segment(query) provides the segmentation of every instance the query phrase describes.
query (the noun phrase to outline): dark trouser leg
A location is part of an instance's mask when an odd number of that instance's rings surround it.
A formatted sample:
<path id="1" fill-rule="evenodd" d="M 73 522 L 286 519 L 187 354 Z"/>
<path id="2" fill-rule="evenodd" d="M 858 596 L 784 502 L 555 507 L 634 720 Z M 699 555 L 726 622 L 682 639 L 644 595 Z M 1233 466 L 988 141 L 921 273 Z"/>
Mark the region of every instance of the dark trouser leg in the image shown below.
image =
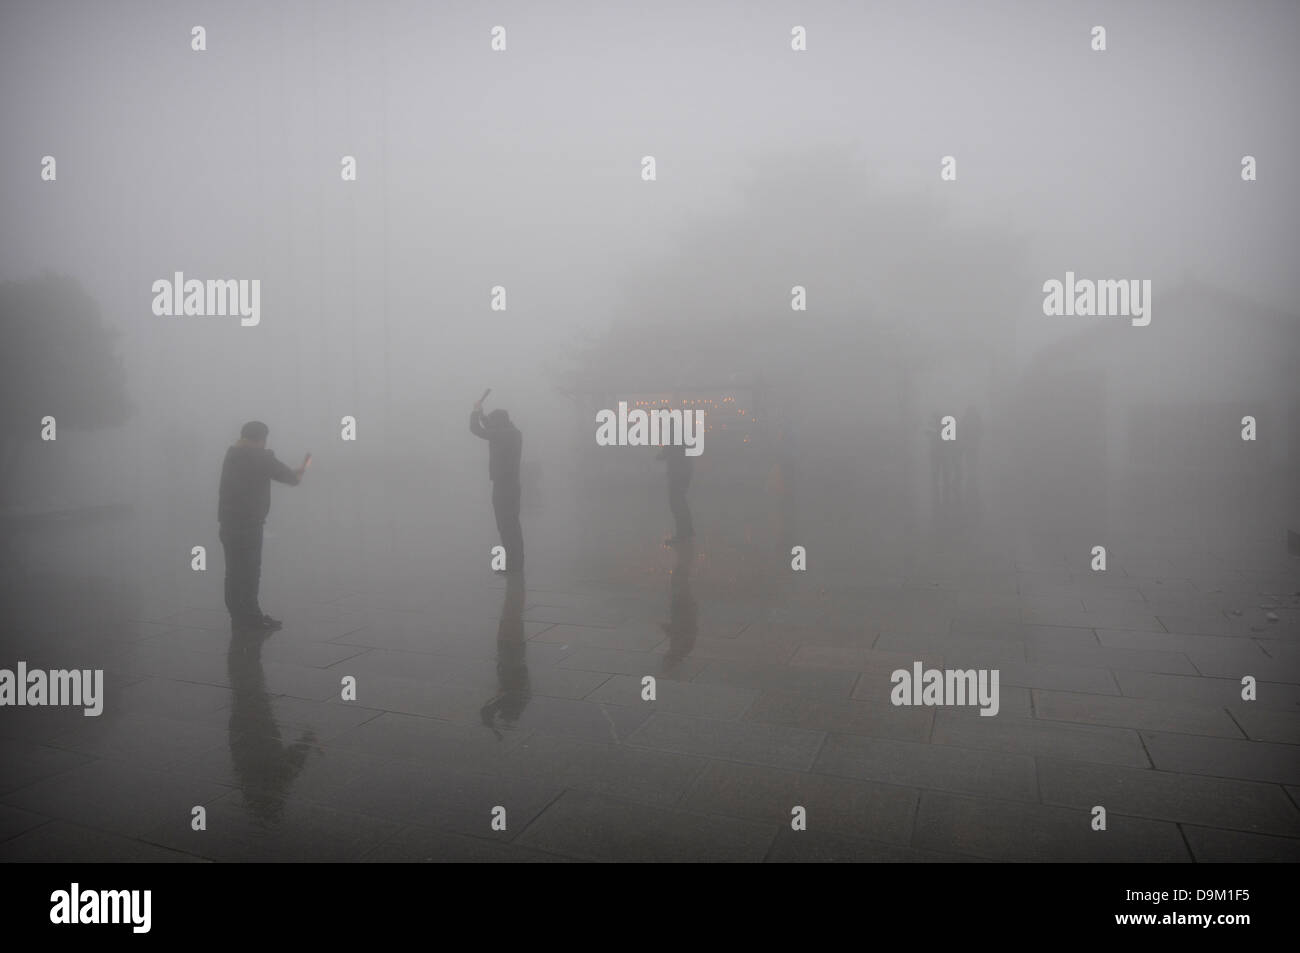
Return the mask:
<path id="1" fill-rule="evenodd" d="M 685 539 L 694 537 L 692 517 L 686 497 L 686 492 L 690 481 L 679 481 L 669 480 L 669 501 L 675 524 L 675 537 L 679 539 Z"/>
<path id="2" fill-rule="evenodd" d="M 226 570 L 225 585 L 225 600 L 227 608 L 232 617 L 239 621 L 260 618 L 259 595 L 263 527 L 259 525 L 254 527 L 222 528 L 220 535 L 225 555 Z"/>
<path id="3" fill-rule="evenodd" d="M 231 534 L 226 528 L 222 526 L 219 536 L 223 549 L 225 569 L 224 584 L 224 600 L 229 614 L 234 619 L 240 616 L 242 609 L 239 604 L 236 580 L 238 572 L 237 555 L 236 547 Z"/>
<path id="4" fill-rule="evenodd" d="M 253 617 L 259 617 L 263 615 L 260 605 L 260 575 L 262 559 L 263 537 L 263 527 L 259 524 L 250 534 L 248 545 L 248 580 L 247 597 L 249 609 Z"/>
<path id="5" fill-rule="evenodd" d="M 520 512 L 521 489 L 517 486 L 493 486 L 493 505 L 501 542 L 506 551 L 506 568 L 508 572 L 521 572 L 524 567 L 524 552 Z"/>

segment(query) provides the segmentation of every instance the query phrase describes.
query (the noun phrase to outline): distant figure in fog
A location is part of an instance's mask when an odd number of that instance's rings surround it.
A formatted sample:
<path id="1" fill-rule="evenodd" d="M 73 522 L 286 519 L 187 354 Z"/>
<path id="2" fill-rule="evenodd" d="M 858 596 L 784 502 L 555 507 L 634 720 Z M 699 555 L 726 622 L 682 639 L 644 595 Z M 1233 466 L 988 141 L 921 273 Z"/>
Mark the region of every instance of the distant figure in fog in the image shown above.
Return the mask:
<path id="1" fill-rule="evenodd" d="M 671 444 L 663 447 L 656 458 L 667 461 L 667 470 L 669 504 L 674 519 L 675 527 L 674 535 L 665 541 L 670 545 L 680 543 L 694 538 L 692 515 L 687 502 L 686 495 L 693 472 L 694 459 L 686 455 L 685 446 Z"/>
<path id="2" fill-rule="evenodd" d="M 521 494 L 520 469 L 522 445 L 522 433 L 513 424 L 505 410 L 497 409 L 484 416 L 481 399 L 474 404 L 470 418 L 470 432 L 489 442 L 489 476 L 493 486 L 492 500 L 501 543 L 506 552 L 506 573 L 522 573 L 524 566 L 524 551 L 520 516 Z"/>
<path id="3" fill-rule="evenodd" d="M 252 629 L 279 629 L 282 623 L 263 613 L 260 607 L 259 595 L 264 523 L 269 511 L 272 480 L 291 486 L 300 484 L 307 461 L 296 470 L 291 470 L 265 446 L 270 429 L 261 421 L 251 421 L 242 426 L 240 439 L 228 449 L 224 460 L 219 489 L 219 508 L 220 538 L 225 554 L 225 601 L 233 624 Z"/>

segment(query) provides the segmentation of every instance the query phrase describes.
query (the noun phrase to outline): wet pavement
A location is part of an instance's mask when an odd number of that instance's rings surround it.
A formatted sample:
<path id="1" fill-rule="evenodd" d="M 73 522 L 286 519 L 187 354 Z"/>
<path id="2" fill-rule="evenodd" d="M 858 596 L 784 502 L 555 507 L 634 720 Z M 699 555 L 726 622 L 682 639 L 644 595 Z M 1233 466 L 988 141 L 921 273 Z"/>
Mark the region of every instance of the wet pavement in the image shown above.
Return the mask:
<path id="1" fill-rule="evenodd" d="M 1270 542 L 1221 550 L 1202 541 L 1113 542 L 1107 572 L 1019 548 L 936 546 L 887 571 L 792 575 L 758 588 L 733 585 L 706 538 L 689 548 L 648 547 L 636 578 L 610 583 L 531 548 L 524 580 L 377 533 L 357 544 L 365 576 L 319 559 L 311 573 L 293 566 L 291 532 L 268 537 L 263 605 L 286 624 L 265 637 L 233 632 L 220 602 L 220 550 L 205 573 L 189 571 L 187 547 L 165 572 L 154 559 L 114 566 L 114 552 L 152 551 L 129 521 L 57 544 L 83 553 L 81 567 L 32 559 L 7 575 L 4 666 L 103 668 L 105 713 L 92 719 L 77 709 L 7 708 L 0 712 L 0 860 L 647 861 L 1300 860 L 1300 564 Z M 893 706 L 891 672 L 923 666 L 998 669 L 1001 707 L 994 718 L 969 707 Z M 1243 701 L 1241 679 L 1256 679 L 1257 700 Z M 1093 807 L 1106 808 L 1106 830 L 1093 830 Z M 531 546 L 546 534 L 525 514 Z M 806 811 L 806 831 L 791 828 L 796 806 Z M 194 830 L 194 808 L 205 809 L 206 829 Z M 355 680 L 355 700 L 343 700 L 345 680 Z"/>

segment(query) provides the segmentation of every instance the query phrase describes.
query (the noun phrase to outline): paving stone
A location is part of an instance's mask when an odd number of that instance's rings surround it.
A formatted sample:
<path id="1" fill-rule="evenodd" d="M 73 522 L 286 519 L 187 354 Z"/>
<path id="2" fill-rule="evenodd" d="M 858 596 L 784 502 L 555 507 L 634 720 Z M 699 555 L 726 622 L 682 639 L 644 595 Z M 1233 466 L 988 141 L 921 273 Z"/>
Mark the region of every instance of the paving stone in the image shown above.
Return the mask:
<path id="1" fill-rule="evenodd" d="M 15 808 L 130 838 L 137 838 L 156 825 L 159 817 L 176 817 L 179 823 L 188 824 L 192 806 L 210 803 L 231 790 L 226 786 L 145 769 L 124 763 L 97 760 L 36 782 L 5 794 L 0 801 Z"/>
<path id="2" fill-rule="evenodd" d="M 1111 648 L 1100 646 L 1089 648 L 1040 648 L 1031 646 L 1026 649 L 1027 660 L 1032 663 L 1038 663 L 1119 670 L 1123 669 L 1174 674 L 1198 674 L 1198 670 L 1184 654 L 1169 652 L 1158 652 Z"/>
<path id="3" fill-rule="evenodd" d="M 833 697 L 828 698 L 813 694 L 769 690 L 759 694 L 744 716 L 747 720 L 793 728 L 923 742 L 929 739 L 934 719 L 933 709 L 893 705 L 878 699 L 862 700 Z"/>
<path id="4" fill-rule="evenodd" d="M 823 732 L 801 730 L 747 721 L 739 722 L 697 718 L 667 713 L 657 713 L 627 739 L 630 745 L 666 750 L 686 754 L 806 770 L 810 767 L 824 739 Z"/>
<path id="5" fill-rule="evenodd" d="M 941 655 L 949 668 L 984 668 L 995 667 L 1004 662 L 1025 662 L 1025 647 L 1012 639 L 954 637 L 944 634 L 883 632 L 877 640 L 875 649 L 896 654 L 913 653 L 914 661 L 924 655 Z"/>
<path id="6" fill-rule="evenodd" d="M 932 744 L 924 744 L 832 734 L 819 754 L 813 768 L 814 772 L 891 784 L 980 794 L 1022 800 L 1034 800 L 1038 797 L 1033 758 L 1023 755 Z"/>
<path id="7" fill-rule="evenodd" d="M 927 667 L 942 667 L 943 656 L 935 653 L 924 653 L 919 656 L 914 653 L 880 651 L 861 646 L 828 646 L 803 643 L 789 660 L 790 666 L 817 669 L 882 673 L 887 675 L 896 670 L 902 668 L 910 671 L 914 662 L 920 660 Z"/>
<path id="8" fill-rule="evenodd" d="M 387 712 L 339 735 L 331 743 L 336 747 L 358 751 L 393 760 L 455 764 L 459 769 L 472 771 L 493 762 L 503 749 L 520 743 L 527 735 L 520 731 L 502 732 L 499 737 L 486 727 L 456 724 L 440 720 L 396 713 Z"/>
<path id="9" fill-rule="evenodd" d="M 1229 709 L 1232 716 L 1241 727 L 1249 740 L 1295 745 L 1300 745 L 1300 711 L 1290 712 L 1255 707 L 1246 702 Z"/>
<path id="10" fill-rule="evenodd" d="M 945 710 L 939 710 L 936 715 L 934 732 L 931 739 L 934 744 L 993 750 L 1016 754 L 1065 757 L 1080 761 L 1146 767 L 1150 764 L 1137 732 L 1130 729 L 1098 727 L 1028 719 L 1009 719 L 998 716 L 973 718 L 960 716 Z"/>
<path id="11" fill-rule="evenodd" d="M 1273 682 L 1257 682 L 1256 701 L 1245 703 L 1242 698 L 1243 687 L 1240 680 L 1226 678 L 1169 676 L 1151 673 L 1117 671 L 1114 673 L 1123 694 L 1130 697 L 1193 704 L 1214 708 L 1247 704 L 1276 710 L 1296 711 L 1300 705 L 1300 686 Z"/>
<path id="12" fill-rule="evenodd" d="M 1183 830 L 1196 860 L 1204 862 L 1259 862 L 1292 863 L 1300 861 L 1300 838 L 1287 838 L 1243 832 L 1184 826 Z"/>
<path id="13" fill-rule="evenodd" d="M 651 713 L 660 711 L 702 717 L 724 719 L 738 718 L 748 710 L 757 695 L 756 691 L 695 682 L 656 681 L 655 700 L 649 701 L 644 700 L 642 677 L 615 675 L 603 682 L 601 686 L 586 697 L 587 702 L 625 706 Z"/>
<path id="14" fill-rule="evenodd" d="M 564 857 L 522 847 L 516 843 L 464 835 L 417 825 L 410 825 L 400 829 L 385 841 L 364 854 L 361 860 L 370 863 L 476 863 L 497 862 L 520 863 L 563 863 L 571 861 Z"/>
<path id="15" fill-rule="evenodd" d="M 484 771 L 505 776 L 529 778 L 556 789 L 574 789 L 664 807 L 674 806 L 708 762 L 701 757 L 613 744 L 597 744 L 557 735 L 532 734 L 484 767 Z"/>
<path id="16" fill-rule="evenodd" d="M 1111 812 L 1205 826 L 1300 837 L 1300 811 L 1278 786 L 1250 781 L 1074 762 L 1044 757 L 1038 760 L 1038 775 L 1043 802 L 1085 808 L 1103 804 Z"/>
<path id="17" fill-rule="evenodd" d="M 415 824 L 472 835 L 492 834 L 493 810 L 499 806 L 506 808 L 507 830 L 499 832 L 502 840 L 512 840 L 562 792 L 560 788 L 528 778 L 515 778 L 458 771 L 436 762 L 421 764 L 403 762 L 387 765 L 380 785 L 371 777 L 360 777 L 329 797 L 329 806 L 347 812 L 407 824 Z"/>
<path id="18" fill-rule="evenodd" d="M 1119 695 L 1118 685 L 1109 669 L 1066 665 L 1046 664 L 1034 662 L 1005 662 L 998 665 L 1000 685 L 1059 690 L 1089 694 Z"/>
<path id="19" fill-rule="evenodd" d="M 1037 717 L 1046 720 L 1187 733 L 1193 735 L 1213 735 L 1228 738 L 1240 738 L 1243 734 L 1224 709 L 1184 703 L 1135 698 L 1033 690 L 1034 711 Z"/>
<path id="20" fill-rule="evenodd" d="M 1099 629 L 1096 634 L 1099 642 L 1103 647 L 1144 651 L 1180 653 L 1196 653 L 1226 655 L 1241 653 L 1243 658 L 1255 658 L 1264 652 L 1250 640 L 1227 636 L 1189 634 L 1174 632 L 1143 632 L 1128 630 Z"/>
<path id="21" fill-rule="evenodd" d="M 130 713 L 112 717 L 85 718 L 83 723 L 51 740 L 52 745 L 93 757 L 133 763 L 147 768 L 161 769 L 203 750 L 226 746 L 229 734 L 227 719 L 219 712 L 210 712 L 209 723 L 182 721 L 145 714 Z"/>
<path id="22" fill-rule="evenodd" d="M 735 763 L 711 762 L 691 787 L 679 807 L 698 813 L 738 817 L 789 828 L 795 806 L 805 808 L 807 831 L 826 832 L 903 846 L 910 843 L 918 793 L 906 788 Z"/>
<path id="23" fill-rule="evenodd" d="M 649 807 L 602 796 L 568 791 L 545 811 L 518 839 L 522 846 L 587 860 L 633 862 L 758 862 L 767 855 L 776 831 L 775 825 L 761 825 L 731 818 L 702 816 Z"/>
<path id="24" fill-rule="evenodd" d="M 1169 631 L 1156 616 L 1139 611 L 1117 610 L 1079 611 L 1068 609 L 1057 610 L 1025 609 L 1022 613 L 1022 621 L 1029 625 L 1070 626 L 1094 629 L 1099 628 L 1126 629 L 1158 632 Z"/>
<path id="25" fill-rule="evenodd" d="M 956 852 L 1003 861 L 1089 861 L 1166 863 L 1192 860 L 1176 824 L 1108 813 L 1106 831 L 1093 831 L 1091 811 L 983 798 L 960 797 L 926 792 L 921 797 L 913 846 L 919 849 Z"/>
<path id="26" fill-rule="evenodd" d="M 3 842 L 49 822 L 49 818 L 39 814 L 22 810 L 4 805 L 0 805 L 0 860 L 5 859 Z"/>
<path id="27" fill-rule="evenodd" d="M 250 791 L 236 791 L 207 805 L 207 829 L 195 832 L 187 815 L 158 823 L 142 836 L 146 841 L 206 859 L 231 862 L 256 860 L 266 856 L 291 855 L 307 861 L 336 862 L 356 860 L 401 828 L 397 822 L 343 811 L 303 801 Z"/>
<path id="28" fill-rule="evenodd" d="M 1300 784 L 1300 747 L 1265 742 L 1224 738 L 1204 738 L 1150 731 L 1142 733 L 1144 742 L 1156 769 L 1231 778 L 1253 779 L 1283 784 Z"/>
<path id="29" fill-rule="evenodd" d="M 31 743 L 15 739 L 0 739 L 0 795 L 25 787 L 45 778 L 55 776 L 91 762 L 91 756 L 62 748 Z"/>
<path id="30" fill-rule="evenodd" d="M 704 663 L 692 680 L 702 684 L 725 685 L 752 691 L 772 690 L 791 691 L 835 697 L 849 697 L 859 679 L 859 672 L 813 669 L 748 663 L 725 660 L 714 660 Z"/>
<path id="31" fill-rule="evenodd" d="M 56 820 L 32 829 L 0 844 L 0 861 L 23 863 L 147 862 L 152 863 L 202 862 L 202 858 L 167 848 L 135 838 L 126 837 L 99 829 Z"/>
<path id="32" fill-rule="evenodd" d="M 567 646 L 591 646 L 610 649 L 648 652 L 666 640 L 665 634 L 659 627 L 646 624 L 621 626 L 617 628 L 557 624 L 548 626 L 529 641 L 555 643 Z"/>
<path id="33" fill-rule="evenodd" d="M 781 830 L 766 859 L 770 863 L 976 863 L 981 859 L 967 856 L 928 851 L 847 837 L 825 832 Z"/>
<path id="34" fill-rule="evenodd" d="M 707 667 L 711 663 L 688 657 L 682 660 L 677 667 L 670 672 L 664 670 L 664 658 L 653 653 L 588 647 L 580 647 L 564 657 L 560 663 L 560 667 L 612 674 L 631 675 L 639 678 L 647 674 L 680 680 L 689 680 Z"/>

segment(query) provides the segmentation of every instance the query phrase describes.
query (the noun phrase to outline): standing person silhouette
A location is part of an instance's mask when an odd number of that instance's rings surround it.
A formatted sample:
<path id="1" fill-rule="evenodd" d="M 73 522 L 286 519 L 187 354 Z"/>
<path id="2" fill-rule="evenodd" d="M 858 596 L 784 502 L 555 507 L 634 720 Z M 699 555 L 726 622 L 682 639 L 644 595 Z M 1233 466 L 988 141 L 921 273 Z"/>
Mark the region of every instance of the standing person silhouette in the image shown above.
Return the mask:
<path id="1" fill-rule="evenodd" d="M 657 455 L 657 459 L 666 460 L 667 468 L 669 504 L 674 520 L 674 535 L 666 541 L 670 546 L 694 539 L 693 519 L 686 497 L 693 473 L 693 459 L 685 454 L 685 446 L 678 444 L 667 444 Z"/>
<path id="2" fill-rule="evenodd" d="M 264 522 L 269 512 L 272 480 L 292 486 L 299 485 L 310 458 L 309 453 L 298 470 L 292 470 L 267 449 L 268 425 L 259 421 L 250 421 L 241 428 L 240 439 L 228 449 L 223 464 L 219 492 L 220 539 L 225 553 L 225 601 L 233 624 L 252 629 L 279 629 L 283 624 L 262 612 L 259 601 Z"/>
<path id="3" fill-rule="evenodd" d="M 522 433 L 512 422 L 504 409 L 497 409 L 485 415 L 482 409 L 484 397 L 474 403 L 470 418 L 470 429 L 473 434 L 489 442 L 489 476 L 493 486 L 492 501 L 501 542 L 506 552 L 506 573 L 522 573 L 524 566 L 524 550 L 520 515 L 521 493 L 520 469 L 522 445 Z"/>

